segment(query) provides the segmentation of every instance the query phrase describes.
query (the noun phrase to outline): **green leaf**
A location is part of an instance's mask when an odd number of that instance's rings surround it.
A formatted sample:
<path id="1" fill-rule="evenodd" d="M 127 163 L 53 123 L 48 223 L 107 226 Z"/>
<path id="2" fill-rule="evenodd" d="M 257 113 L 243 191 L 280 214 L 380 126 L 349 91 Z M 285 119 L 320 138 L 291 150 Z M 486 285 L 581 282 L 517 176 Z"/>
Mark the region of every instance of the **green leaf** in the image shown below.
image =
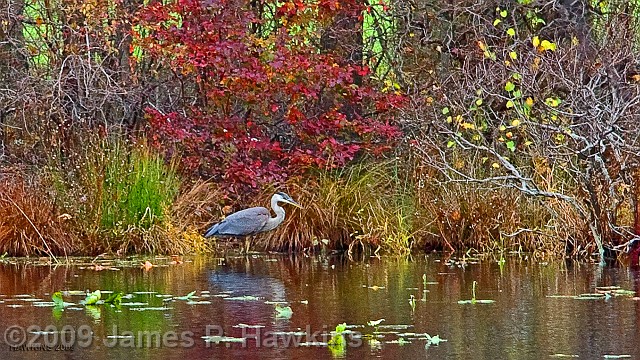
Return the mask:
<path id="1" fill-rule="evenodd" d="M 475 102 L 475 103 L 477 106 L 481 106 L 483 102 L 483 100 L 481 99 L 477 99 Z"/>
<path id="2" fill-rule="evenodd" d="M 515 30 L 512 28 L 508 28 L 510 29 L 506 29 L 508 30 L 506 31 L 508 35 L 513 37 L 514 35 L 515 37 Z"/>
<path id="3" fill-rule="evenodd" d="M 338 334 L 342 334 L 346 329 L 346 323 L 341 323 L 336 326 L 336 333 Z"/>
<path id="4" fill-rule="evenodd" d="M 59 291 L 58 291 L 52 294 L 52 301 L 54 302 L 54 306 L 57 307 L 64 307 L 64 303 L 62 295 L 63 294 Z"/>
<path id="5" fill-rule="evenodd" d="M 101 298 L 101 294 L 100 290 L 97 290 L 92 293 L 88 294 L 87 295 L 85 299 L 82 303 L 85 305 L 93 305 L 97 303 Z"/>
<path id="6" fill-rule="evenodd" d="M 518 90 L 513 91 L 512 96 L 513 94 L 514 98 L 517 98 L 515 99 L 521 98 L 522 94 L 521 90 L 518 89 Z"/>
<path id="7" fill-rule="evenodd" d="M 176 297 L 176 299 L 181 300 L 189 300 L 195 295 L 196 291 L 193 291 L 187 294 L 188 295 Z"/>
<path id="8" fill-rule="evenodd" d="M 508 92 L 510 92 L 514 90 L 515 89 L 515 85 L 510 81 L 508 81 L 505 86 L 505 90 Z"/>
<path id="9" fill-rule="evenodd" d="M 506 107 L 509 108 L 513 108 L 514 106 L 514 102 L 512 100 L 508 100 L 506 104 Z"/>
<path id="10" fill-rule="evenodd" d="M 445 115 L 449 114 L 449 112 L 450 112 L 448 107 L 444 107 L 442 110 L 442 114 Z"/>
<path id="11" fill-rule="evenodd" d="M 510 140 L 505 143 L 506 146 L 510 151 L 515 152 L 515 148 L 516 149 L 514 141 Z"/>
<path id="12" fill-rule="evenodd" d="M 455 146 L 456 142 L 455 144 L 455 141 L 451 140 L 447 142 L 447 148 L 451 148 Z"/>
<path id="13" fill-rule="evenodd" d="M 111 304 L 117 306 L 118 306 L 121 304 L 123 293 L 121 292 L 115 292 L 111 294 L 110 294 L 104 302 L 107 304 Z"/>
<path id="14" fill-rule="evenodd" d="M 518 73 L 513 73 L 512 76 L 513 79 L 515 80 L 519 80 L 523 77 Z"/>
<path id="15" fill-rule="evenodd" d="M 277 303 L 275 307 L 276 313 L 276 317 L 279 318 L 284 318 L 288 319 L 292 317 L 292 310 L 290 306 L 285 307 L 278 303 Z"/>
<path id="16" fill-rule="evenodd" d="M 501 24 L 501 20 L 499 19 L 495 19 L 493 23 L 493 26 L 497 26 L 500 22 Z"/>
<path id="17" fill-rule="evenodd" d="M 517 58 L 517 53 L 515 51 L 511 51 L 509 54 L 509 56 L 512 60 L 516 60 Z"/>
<path id="18" fill-rule="evenodd" d="M 501 11 L 500 12 L 500 16 L 504 18 L 506 18 L 508 14 L 507 10 L 503 10 Z"/>

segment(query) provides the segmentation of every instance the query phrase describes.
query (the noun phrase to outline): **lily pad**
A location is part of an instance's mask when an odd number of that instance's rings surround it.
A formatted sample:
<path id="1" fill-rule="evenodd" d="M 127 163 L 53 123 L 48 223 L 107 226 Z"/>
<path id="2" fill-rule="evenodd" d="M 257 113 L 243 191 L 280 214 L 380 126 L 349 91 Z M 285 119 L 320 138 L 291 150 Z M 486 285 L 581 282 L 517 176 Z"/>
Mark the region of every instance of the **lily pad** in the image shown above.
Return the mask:
<path id="1" fill-rule="evenodd" d="M 203 338 L 205 342 L 218 344 L 221 343 L 243 343 L 247 340 L 245 338 L 241 338 L 224 336 L 205 336 L 201 337 Z"/>
<path id="2" fill-rule="evenodd" d="M 205 305 L 213 303 L 211 301 L 207 301 L 203 300 L 204 301 L 187 301 L 187 304 L 190 305 Z"/>
<path id="3" fill-rule="evenodd" d="M 181 300 L 190 300 L 195 295 L 196 291 L 193 291 L 187 294 L 188 295 L 176 297 L 176 299 Z"/>
<path id="4" fill-rule="evenodd" d="M 261 298 L 254 296 L 248 295 L 244 295 L 246 296 L 227 297 L 223 298 L 226 300 L 237 301 L 257 301 L 261 300 Z"/>
<path id="5" fill-rule="evenodd" d="M 142 308 L 132 308 L 129 310 L 134 311 L 163 311 L 170 310 L 173 308 L 167 307 L 146 307 Z"/>
<path id="6" fill-rule="evenodd" d="M 276 314 L 276 318 L 284 318 L 288 319 L 292 317 L 293 312 L 290 306 L 283 306 L 279 304 L 276 304 L 275 309 Z"/>
<path id="7" fill-rule="evenodd" d="M 83 301 L 81 301 L 81 304 L 88 305 L 93 305 L 97 303 L 100 300 L 101 296 L 101 291 L 96 289 L 93 293 L 89 293 Z"/>

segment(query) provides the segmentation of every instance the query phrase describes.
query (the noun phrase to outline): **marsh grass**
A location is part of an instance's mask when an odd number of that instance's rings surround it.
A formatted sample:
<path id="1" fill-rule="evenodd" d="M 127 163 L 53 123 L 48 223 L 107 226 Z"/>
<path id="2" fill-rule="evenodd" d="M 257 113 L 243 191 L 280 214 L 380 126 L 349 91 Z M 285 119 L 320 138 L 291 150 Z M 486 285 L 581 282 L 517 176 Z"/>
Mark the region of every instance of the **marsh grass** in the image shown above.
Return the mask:
<path id="1" fill-rule="evenodd" d="M 144 139 L 132 143 L 122 136 L 115 135 L 104 138 L 93 137 L 86 142 L 84 148 L 71 156 L 60 154 L 50 159 L 48 173 L 59 204 L 76 219 L 77 229 L 83 239 L 84 251 L 88 253 L 110 252 L 125 253 L 184 253 L 190 251 L 192 239 L 172 238 L 175 227 L 170 220 L 173 205 L 179 194 L 181 183 L 175 160 L 167 162 L 148 147 Z"/>
<path id="2" fill-rule="evenodd" d="M 413 219 L 411 187 L 404 187 L 396 176 L 398 164 L 394 161 L 376 162 L 369 161 L 339 170 L 321 171 L 315 176 L 311 176 L 299 183 L 293 182 L 289 184 L 287 190 L 294 199 L 304 206 L 304 209 L 287 208 L 287 219 L 283 225 L 271 232 L 257 237 L 258 245 L 265 249 L 292 251 L 328 248 L 329 249 L 402 252 L 411 250 L 411 226 Z M 261 197 L 260 204 L 265 204 L 275 189 L 267 189 Z"/>
<path id="3" fill-rule="evenodd" d="M 46 255 L 51 256 L 73 254 L 77 249 L 77 239 L 70 230 L 72 224 L 67 216 L 59 213 L 50 194 L 43 190 L 43 185 L 37 178 L 25 179 L 20 173 L 0 173 L 0 254 L 8 253 L 12 256 L 23 256 Z"/>

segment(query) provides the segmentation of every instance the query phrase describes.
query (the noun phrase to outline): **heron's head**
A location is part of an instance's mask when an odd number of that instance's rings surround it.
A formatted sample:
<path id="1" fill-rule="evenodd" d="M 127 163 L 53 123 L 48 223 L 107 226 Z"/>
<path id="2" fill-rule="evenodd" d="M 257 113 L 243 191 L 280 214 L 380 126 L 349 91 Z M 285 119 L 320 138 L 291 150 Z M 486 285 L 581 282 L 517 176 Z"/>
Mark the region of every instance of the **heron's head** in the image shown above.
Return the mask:
<path id="1" fill-rule="evenodd" d="M 283 192 L 279 192 L 273 195 L 275 197 L 277 202 L 283 202 L 292 205 L 301 209 L 303 208 L 302 206 L 295 201 L 287 194 Z"/>

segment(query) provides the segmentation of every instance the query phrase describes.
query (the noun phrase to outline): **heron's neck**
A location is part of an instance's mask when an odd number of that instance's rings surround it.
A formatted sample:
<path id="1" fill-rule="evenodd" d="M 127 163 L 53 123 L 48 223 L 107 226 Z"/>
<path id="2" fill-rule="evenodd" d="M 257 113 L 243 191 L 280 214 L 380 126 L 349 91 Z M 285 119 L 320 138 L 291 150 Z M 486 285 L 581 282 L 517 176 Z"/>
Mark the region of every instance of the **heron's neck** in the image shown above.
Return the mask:
<path id="1" fill-rule="evenodd" d="M 275 228 L 284 221 L 285 215 L 285 211 L 278 203 L 277 199 L 274 197 L 272 197 L 271 202 L 271 207 L 275 213 L 277 217 L 269 218 L 267 222 L 261 231 L 267 231 L 271 230 Z"/>

